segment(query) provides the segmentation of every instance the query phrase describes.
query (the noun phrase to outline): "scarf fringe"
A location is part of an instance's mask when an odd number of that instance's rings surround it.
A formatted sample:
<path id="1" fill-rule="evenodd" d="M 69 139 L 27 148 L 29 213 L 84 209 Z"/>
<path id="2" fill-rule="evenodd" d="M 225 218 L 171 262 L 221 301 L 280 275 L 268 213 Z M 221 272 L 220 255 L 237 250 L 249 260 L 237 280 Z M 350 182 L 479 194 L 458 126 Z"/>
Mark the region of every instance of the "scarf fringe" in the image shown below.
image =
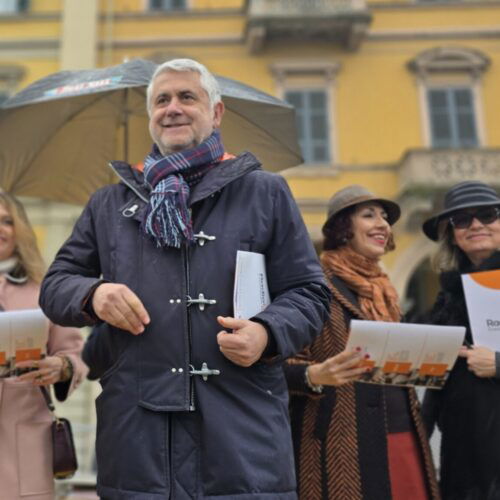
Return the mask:
<path id="1" fill-rule="evenodd" d="M 154 240 L 158 247 L 169 247 L 180 248 L 184 241 L 193 242 L 194 237 L 190 210 L 188 204 L 190 192 L 190 187 L 200 181 L 204 174 L 219 162 L 224 153 L 219 131 L 215 130 L 210 137 L 196 147 L 163 157 L 155 144 L 153 150 L 146 158 L 144 164 L 145 183 L 152 188 L 149 204 L 142 225 L 143 232 Z"/>
<path id="2" fill-rule="evenodd" d="M 159 192 L 154 192 L 151 196 L 149 205 L 144 225 L 144 229 L 146 233 L 153 236 L 156 242 L 158 247 L 167 246 L 171 246 L 175 248 L 180 248 L 184 238 L 185 239 L 192 242 L 193 238 L 193 231 L 191 221 L 190 212 L 186 202 L 189 195 L 189 188 L 185 188 L 178 192 L 170 191 L 170 196 L 165 196 L 165 181 L 162 181 L 158 184 Z"/>

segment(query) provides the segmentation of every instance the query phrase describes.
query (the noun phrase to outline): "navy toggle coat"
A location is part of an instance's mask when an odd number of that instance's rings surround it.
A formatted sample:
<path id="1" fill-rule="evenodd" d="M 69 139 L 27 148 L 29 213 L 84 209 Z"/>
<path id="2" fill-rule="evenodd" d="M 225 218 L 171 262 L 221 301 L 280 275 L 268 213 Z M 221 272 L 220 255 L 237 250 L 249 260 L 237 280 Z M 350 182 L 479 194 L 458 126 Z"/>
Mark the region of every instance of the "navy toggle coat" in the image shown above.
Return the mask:
<path id="1" fill-rule="evenodd" d="M 149 196 L 142 183 L 142 175 L 123 162 L 112 164 L 122 182 L 103 188 L 94 194 L 50 268 L 42 286 L 41 305 L 46 314 L 57 324 L 79 326 L 98 324 L 86 347 L 85 356 L 94 377 L 99 377 L 103 389 L 96 402 L 97 418 L 98 494 L 103 498 L 121 500 L 293 500 L 297 499 L 288 411 L 288 393 L 281 362 L 309 343 L 319 333 L 328 314 L 330 294 L 303 221 L 283 177 L 263 171 L 258 162 L 249 152 L 213 167 L 191 191 L 190 198 L 196 243 L 179 249 L 159 248 L 139 230 Z M 233 315 L 233 290 L 237 249 L 264 254 L 272 304 L 254 318 L 268 329 L 275 352 L 270 362 L 260 361 L 247 368 L 235 365 L 221 354 L 215 336 L 221 329 L 215 317 Z M 126 284 L 143 302 L 152 320 L 143 334 L 137 336 L 96 321 L 83 305 L 101 280 Z"/>

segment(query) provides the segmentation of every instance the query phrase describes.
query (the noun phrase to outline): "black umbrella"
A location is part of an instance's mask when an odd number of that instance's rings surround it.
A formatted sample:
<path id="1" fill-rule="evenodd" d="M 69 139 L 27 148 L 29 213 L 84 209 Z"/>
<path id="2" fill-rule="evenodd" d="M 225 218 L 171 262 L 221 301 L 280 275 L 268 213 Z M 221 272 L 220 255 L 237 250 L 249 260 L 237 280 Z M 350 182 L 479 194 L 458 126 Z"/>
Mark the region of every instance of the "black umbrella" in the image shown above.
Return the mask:
<path id="1" fill-rule="evenodd" d="M 148 118 L 146 108 L 146 87 L 156 67 L 152 61 L 136 59 L 117 66 L 93 70 L 59 72 L 38 80 L 5 102 L 0 112 L 0 187 L 16 195 L 31 196 L 71 203 L 85 203 L 91 193 L 100 187 L 116 180 L 107 164 L 110 160 L 120 159 L 135 163 L 141 162 L 150 149 L 152 142 L 148 132 Z M 293 106 L 239 82 L 218 76 L 226 109 L 222 125 L 222 136 L 227 150 L 235 154 L 248 149 L 258 156 L 266 169 L 275 171 L 299 164 L 302 160 L 297 139 Z"/>

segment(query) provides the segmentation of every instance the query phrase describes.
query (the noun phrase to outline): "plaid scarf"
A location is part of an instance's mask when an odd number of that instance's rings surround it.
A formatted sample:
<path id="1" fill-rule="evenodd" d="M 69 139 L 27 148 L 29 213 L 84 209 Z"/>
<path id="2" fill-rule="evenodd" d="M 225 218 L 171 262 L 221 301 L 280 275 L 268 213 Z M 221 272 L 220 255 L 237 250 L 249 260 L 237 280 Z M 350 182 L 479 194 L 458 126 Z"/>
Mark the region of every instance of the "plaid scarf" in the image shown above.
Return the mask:
<path id="1" fill-rule="evenodd" d="M 194 241 L 191 214 L 188 204 L 191 187 L 195 185 L 201 180 L 205 173 L 219 163 L 224 151 L 219 131 L 215 130 L 205 141 L 195 147 L 178 152 L 163 156 L 155 144 L 150 154 L 144 160 L 144 183 L 152 190 L 146 214 L 142 224 L 143 232 L 152 237 L 159 248 L 165 246 L 179 248 L 184 240 L 190 242 Z"/>

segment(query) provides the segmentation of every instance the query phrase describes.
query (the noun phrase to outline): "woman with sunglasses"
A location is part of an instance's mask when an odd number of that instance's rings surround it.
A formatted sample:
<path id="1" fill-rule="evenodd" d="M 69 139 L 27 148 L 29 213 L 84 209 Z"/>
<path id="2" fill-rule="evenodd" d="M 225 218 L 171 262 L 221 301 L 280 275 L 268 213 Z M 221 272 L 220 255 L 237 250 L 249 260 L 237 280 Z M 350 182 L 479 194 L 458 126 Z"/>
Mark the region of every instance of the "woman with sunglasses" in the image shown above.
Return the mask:
<path id="1" fill-rule="evenodd" d="M 440 276 L 441 290 L 426 322 L 442 325 L 461 325 L 467 328 L 465 344 L 445 386 L 441 391 L 428 390 L 424 398 L 423 409 L 424 420 L 431 435 L 436 422 L 442 433 L 441 446 L 440 483 L 443 500 L 499 500 L 500 494 L 500 354 L 486 347 L 473 344 L 461 278 L 463 273 L 500 269 L 500 198 L 493 188 L 479 181 L 466 181 L 452 187 L 445 195 L 444 210 L 424 223 L 423 230 L 427 237 L 440 243 L 435 259 L 435 265 L 441 272 Z"/>

